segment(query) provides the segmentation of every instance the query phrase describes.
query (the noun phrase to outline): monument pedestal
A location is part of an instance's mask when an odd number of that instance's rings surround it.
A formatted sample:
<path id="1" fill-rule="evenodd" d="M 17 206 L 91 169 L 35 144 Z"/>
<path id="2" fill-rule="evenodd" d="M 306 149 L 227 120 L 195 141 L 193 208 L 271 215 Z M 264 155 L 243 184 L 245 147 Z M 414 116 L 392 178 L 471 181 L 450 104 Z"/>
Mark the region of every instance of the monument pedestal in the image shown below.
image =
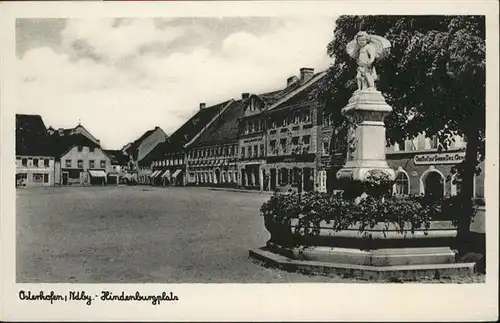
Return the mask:
<path id="1" fill-rule="evenodd" d="M 385 154 L 386 146 L 386 140 L 384 119 L 392 110 L 380 92 L 373 89 L 366 90 L 358 90 L 354 92 L 346 107 L 342 109 L 342 114 L 348 118 L 352 125 L 349 130 L 348 135 L 348 150 L 345 166 L 337 172 L 337 178 L 342 181 L 355 181 L 364 182 L 369 174 L 373 171 L 380 171 L 384 173 L 388 176 L 388 180 L 395 180 L 395 174 L 387 163 Z"/>

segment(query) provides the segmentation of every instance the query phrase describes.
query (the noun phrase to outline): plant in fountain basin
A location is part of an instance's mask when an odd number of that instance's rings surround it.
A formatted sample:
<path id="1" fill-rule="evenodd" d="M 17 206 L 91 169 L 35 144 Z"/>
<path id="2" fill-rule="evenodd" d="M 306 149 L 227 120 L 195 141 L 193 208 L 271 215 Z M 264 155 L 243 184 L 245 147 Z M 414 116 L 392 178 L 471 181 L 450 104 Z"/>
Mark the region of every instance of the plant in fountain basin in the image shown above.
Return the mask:
<path id="1" fill-rule="evenodd" d="M 265 219 L 266 227 L 271 234 L 271 241 L 284 245 L 302 245 L 302 237 L 319 235 L 322 223 L 328 223 L 335 232 L 355 228 L 361 232 L 378 224 L 384 223 L 384 235 L 392 223 L 400 234 L 406 235 L 422 228 L 425 235 L 432 221 L 455 221 L 460 217 L 463 206 L 459 199 L 453 197 L 442 200 L 430 200 L 424 196 L 409 196 L 404 198 L 384 195 L 376 196 L 368 195 L 358 203 L 353 200 L 347 200 L 340 194 L 333 194 L 318 192 L 306 192 L 302 194 L 293 193 L 286 195 L 275 194 L 260 207 L 261 214 Z M 384 175 L 374 175 L 373 185 L 380 188 L 379 181 L 385 186 Z M 296 221 L 296 225 L 292 226 L 292 220 Z"/>

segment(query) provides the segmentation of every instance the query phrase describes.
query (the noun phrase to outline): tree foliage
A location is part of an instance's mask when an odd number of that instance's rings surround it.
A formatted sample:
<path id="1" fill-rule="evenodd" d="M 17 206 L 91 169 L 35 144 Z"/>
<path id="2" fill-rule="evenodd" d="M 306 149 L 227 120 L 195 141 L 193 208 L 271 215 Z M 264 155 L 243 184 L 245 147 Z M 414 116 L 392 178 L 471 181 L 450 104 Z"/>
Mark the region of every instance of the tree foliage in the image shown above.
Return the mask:
<path id="1" fill-rule="evenodd" d="M 424 133 L 429 137 L 436 135 L 446 150 L 456 134 L 467 140 L 466 159 L 458 168 L 464 180 L 462 194 L 467 197 L 472 197 L 472 183 L 478 160 L 484 160 L 485 121 L 485 16 L 341 16 L 336 22 L 333 40 L 328 44 L 327 51 L 334 61 L 327 74 L 327 84 L 319 94 L 333 120 L 335 128 L 346 129 L 346 121 L 340 112 L 356 88 L 356 62 L 346 54 L 345 46 L 360 30 L 386 37 L 392 44 L 391 52 L 387 58 L 376 63 L 379 80 L 376 88 L 382 92 L 393 111 L 386 119 L 388 145 Z"/>
<path id="2" fill-rule="evenodd" d="M 446 147 L 451 142 L 453 133 L 465 137 L 478 130 L 479 140 L 484 141 L 485 109 L 485 30 L 484 17 L 471 16 L 343 16 L 337 20 L 333 39 L 328 46 L 328 54 L 336 60 L 328 71 L 328 84 L 321 94 L 329 112 L 339 127 L 345 121 L 340 116 L 340 109 L 346 105 L 355 88 L 356 62 L 346 54 L 345 46 L 361 30 L 386 37 L 392 44 L 391 53 L 386 59 L 377 63 L 377 69 L 380 76 L 377 87 L 385 96 L 388 103 L 394 110 L 386 120 L 387 136 L 390 143 L 425 132 L 429 136 L 438 135 Z M 408 115 L 414 116 L 409 120 Z"/>

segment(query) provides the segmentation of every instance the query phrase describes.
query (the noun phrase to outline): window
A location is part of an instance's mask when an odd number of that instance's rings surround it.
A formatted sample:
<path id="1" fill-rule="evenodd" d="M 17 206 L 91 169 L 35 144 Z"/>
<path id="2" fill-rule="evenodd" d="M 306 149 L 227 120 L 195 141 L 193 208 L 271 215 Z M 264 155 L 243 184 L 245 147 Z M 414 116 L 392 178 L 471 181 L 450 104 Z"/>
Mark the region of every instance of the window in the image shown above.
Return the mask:
<path id="1" fill-rule="evenodd" d="M 16 175 L 16 185 L 19 186 L 25 186 L 27 182 L 27 173 L 19 173 L 17 174 Z"/>
<path id="2" fill-rule="evenodd" d="M 65 167 L 67 168 L 71 168 L 72 166 L 72 160 L 68 159 L 69 160 L 65 160 Z"/>
<path id="3" fill-rule="evenodd" d="M 22 166 L 27 166 L 27 162 L 28 162 L 27 158 L 22 158 Z"/>
<path id="4" fill-rule="evenodd" d="M 34 173 L 32 178 L 34 183 L 42 183 L 43 181 L 43 174 L 39 173 Z"/>
<path id="5" fill-rule="evenodd" d="M 270 149 L 272 153 L 275 153 L 276 149 L 276 140 L 270 140 Z"/>
<path id="6" fill-rule="evenodd" d="M 254 145 L 254 149 L 253 147 L 254 153 L 254 157 L 258 157 L 259 154 L 258 149 L 258 145 Z"/>
<path id="7" fill-rule="evenodd" d="M 310 143 L 310 135 L 307 135 L 302 137 L 302 141 L 304 145 L 309 145 Z"/>
<path id="8" fill-rule="evenodd" d="M 292 145 L 297 146 L 299 142 L 299 137 L 293 137 L 292 140 Z"/>
<path id="9" fill-rule="evenodd" d="M 430 148 L 433 149 L 437 149 L 438 147 L 438 140 L 437 136 L 433 136 L 430 140 Z"/>
<path id="10" fill-rule="evenodd" d="M 223 150 L 223 155 L 226 156 L 228 155 L 228 147 L 224 147 Z"/>
<path id="11" fill-rule="evenodd" d="M 78 152 L 82 152 L 83 151 L 83 147 L 81 146 L 77 146 L 77 150 Z"/>
<path id="12" fill-rule="evenodd" d="M 101 160 L 100 163 L 100 168 L 106 168 L 106 161 L 105 160 Z"/>
<path id="13" fill-rule="evenodd" d="M 94 147 L 90 147 L 89 150 L 89 152 L 94 152 L 95 148 Z"/>
<path id="14" fill-rule="evenodd" d="M 248 151 L 248 157 L 251 158 L 252 156 L 252 146 L 249 146 L 247 147 Z"/>
<path id="15" fill-rule="evenodd" d="M 326 128 L 327 127 L 332 125 L 332 121 L 330 116 L 328 115 L 324 115 L 323 118 L 323 124 Z"/>
<path id="16" fill-rule="evenodd" d="M 43 181 L 44 183 L 48 183 L 49 181 L 49 174 L 43 174 Z"/>
<path id="17" fill-rule="evenodd" d="M 276 120 L 273 120 L 271 124 L 271 129 L 275 129 L 277 126 L 277 124 Z"/>
<path id="18" fill-rule="evenodd" d="M 93 160 L 89 160 L 89 168 L 91 168 L 91 169 L 95 168 L 95 161 Z"/>
<path id="19" fill-rule="evenodd" d="M 264 156 L 264 144 L 261 144 L 260 147 L 260 156 Z"/>
<path id="20" fill-rule="evenodd" d="M 39 165 L 39 160 L 36 158 L 34 158 L 33 161 L 33 165 L 34 167 L 38 167 Z"/>
<path id="21" fill-rule="evenodd" d="M 241 147 L 241 158 L 245 158 L 245 148 L 243 147 Z"/>
<path id="22" fill-rule="evenodd" d="M 310 122 L 311 120 L 311 115 L 309 111 L 307 111 L 306 113 L 305 111 L 304 118 L 304 122 Z"/>
<path id="23" fill-rule="evenodd" d="M 402 171 L 401 171 L 399 172 L 398 172 L 395 180 L 393 190 L 393 194 L 396 196 L 401 196 L 408 195 L 409 193 L 409 181 L 408 177 L 406 173 Z"/>
<path id="24" fill-rule="evenodd" d="M 82 170 L 83 166 L 83 160 L 78 160 L 77 163 L 77 168 L 81 168 Z"/>
<path id="25" fill-rule="evenodd" d="M 284 185 L 288 184 L 288 169 L 284 168 L 280 169 L 280 171 L 281 175 L 280 178 L 281 185 Z"/>
<path id="26" fill-rule="evenodd" d="M 324 141 L 323 144 L 323 154 L 325 154 L 325 155 L 329 154 L 329 141 Z"/>
<path id="27" fill-rule="evenodd" d="M 44 167 L 49 167 L 49 163 L 51 161 L 48 159 L 44 159 Z"/>
<path id="28" fill-rule="evenodd" d="M 285 138 L 281 139 L 280 140 L 280 146 L 283 153 L 286 153 L 287 147 L 286 148 L 287 143 L 287 139 Z"/>

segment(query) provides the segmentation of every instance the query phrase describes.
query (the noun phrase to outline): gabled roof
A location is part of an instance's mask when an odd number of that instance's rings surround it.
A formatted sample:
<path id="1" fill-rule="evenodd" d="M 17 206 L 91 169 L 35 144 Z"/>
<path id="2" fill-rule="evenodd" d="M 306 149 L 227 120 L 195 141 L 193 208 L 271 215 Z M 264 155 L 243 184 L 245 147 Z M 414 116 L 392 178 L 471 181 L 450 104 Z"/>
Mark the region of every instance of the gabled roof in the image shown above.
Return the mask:
<path id="1" fill-rule="evenodd" d="M 189 145 L 189 148 L 195 148 L 205 146 L 217 145 L 234 141 L 238 139 L 238 119 L 243 115 L 244 109 L 243 101 L 239 100 L 231 103 L 227 108 L 194 142 Z"/>
<path id="2" fill-rule="evenodd" d="M 47 130 L 48 134 L 51 135 L 68 136 L 77 134 L 81 134 L 85 136 L 89 139 L 93 141 L 95 144 L 100 145 L 100 141 L 91 134 L 85 127 L 80 124 L 79 124 L 73 128 L 60 128 L 56 130 L 51 125 Z"/>
<path id="3" fill-rule="evenodd" d="M 61 136 L 56 134 L 49 136 L 52 149 L 52 155 L 56 158 L 60 158 L 69 151 L 72 147 L 77 146 L 83 146 L 95 148 L 99 148 L 101 147 L 92 140 L 86 136 L 82 134 L 77 134 Z"/>
<path id="4" fill-rule="evenodd" d="M 201 109 L 172 134 L 165 142 L 159 144 L 146 156 L 138 163 L 141 165 L 148 165 L 154 160 L 162 160 L 166 155 L 174 153 L 180 153 L 184 151 L 184 145 L 190 141 L 232 100 L 227 100 L 227 101 L 208 107 Z"/>
<path id="5" fill-rule="evenodd" d="M 285 92 L 284 95 L 271 106 L 270 106 L 268 110 L 278 109 L 282 107 L 301 104 L 306 103 L 311 101 L 311 95 L 315 88 L 320 85 L 322 80 L 325 80 L 326 71 L 324 71 L 314 75 L 310 80 L 294 89 L 290 89 Z"/>
<path id="6" fill-rule="evenodd" d="M 154 132 L 157 128 L 146 131 L 139 138 L 132 142 L 130 144 L 125 150 L 127 153 L 131 154 L 136 150 L 137 150 L 141 143 Z"/>
<path id="7" fill-rule="evenodd" d="M 16 114 L 16 155 L 29 156 L 52 156 L 50 142 L 46 130 L 45 125 L 40 115 L 34 115 Z"/>
<path id="8" fill-rule="evenodd" d="M 124 166 L 128 164 L 129 158 L 128 156 L 124 155 L 122 151 L 120 150 L 103 150 L 106 155 L 110 158 L 112 164 Z"/>

